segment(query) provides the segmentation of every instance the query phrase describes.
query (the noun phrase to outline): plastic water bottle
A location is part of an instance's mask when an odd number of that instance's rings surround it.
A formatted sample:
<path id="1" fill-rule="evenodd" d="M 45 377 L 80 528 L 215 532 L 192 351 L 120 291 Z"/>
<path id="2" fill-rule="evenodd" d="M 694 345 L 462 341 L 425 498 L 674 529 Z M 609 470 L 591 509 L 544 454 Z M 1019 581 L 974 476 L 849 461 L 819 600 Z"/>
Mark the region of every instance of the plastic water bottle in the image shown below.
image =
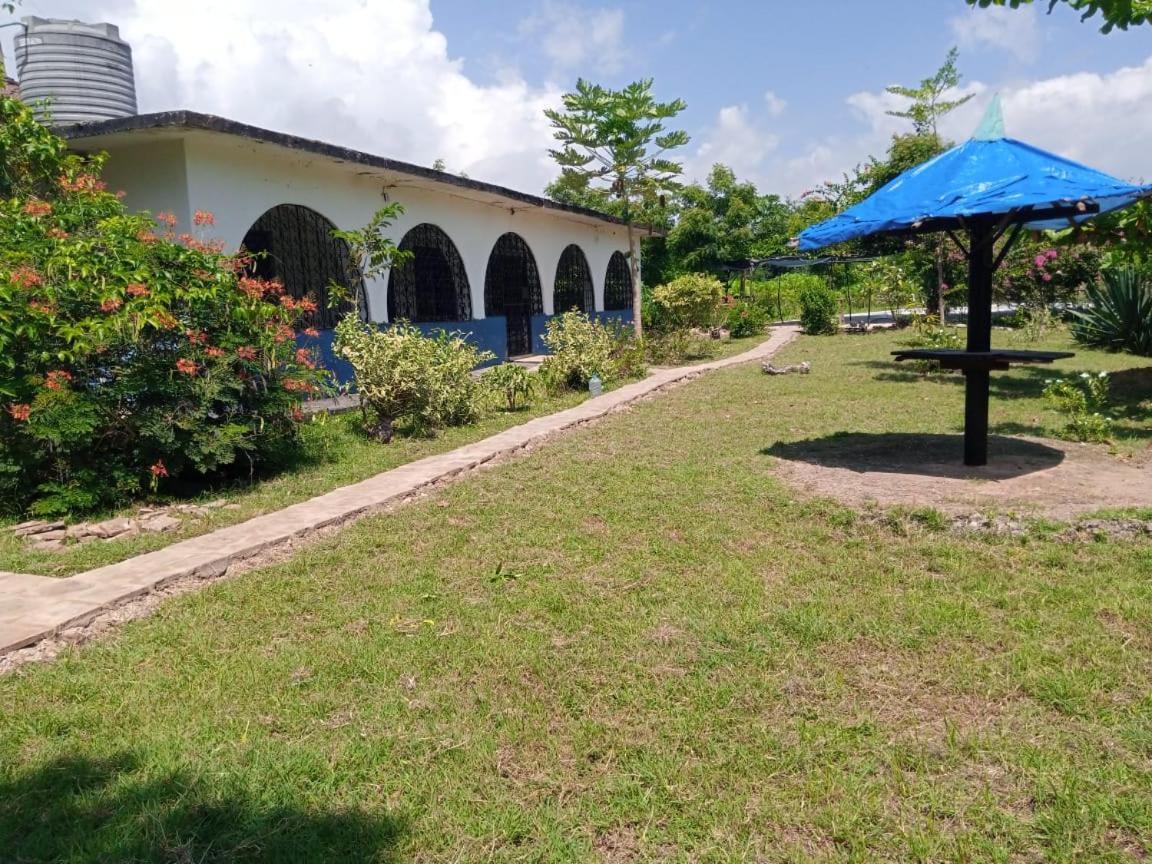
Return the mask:
<path id="1" fill-rule="evenodd" d="M 599 375 L 595 374 L 590 378 L 588 387 L 590 396 L 594 398 L 599 396 L 603 393 L 602 381 Z"/>

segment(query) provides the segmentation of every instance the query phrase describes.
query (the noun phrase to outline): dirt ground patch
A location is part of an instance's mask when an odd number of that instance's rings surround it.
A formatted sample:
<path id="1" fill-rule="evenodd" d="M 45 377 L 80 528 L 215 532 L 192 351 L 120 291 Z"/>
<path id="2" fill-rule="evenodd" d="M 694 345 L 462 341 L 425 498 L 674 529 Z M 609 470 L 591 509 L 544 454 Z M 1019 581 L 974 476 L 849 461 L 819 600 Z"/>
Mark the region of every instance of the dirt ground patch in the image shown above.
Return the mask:
<path id="1" fill-rule="evenodd" d="M 788 483 L 808 493 L 835 499 L 852 506 L 875 504 L 883 506 L 932 507 L 951 514 L 992 507 L 1066 520 L 1106 508 L 1152 507 L 1152 459 L 1122 460 L 1109 455 L 1102 447 L 1030 438 L 991 437 L 988 466 L 970 467 L 962 465 L 962 438 L 958 435 L 918 434 L 857 434 L 853 433 L 773 446 L 764 452 L 777 458 L 777 474 Z"/>

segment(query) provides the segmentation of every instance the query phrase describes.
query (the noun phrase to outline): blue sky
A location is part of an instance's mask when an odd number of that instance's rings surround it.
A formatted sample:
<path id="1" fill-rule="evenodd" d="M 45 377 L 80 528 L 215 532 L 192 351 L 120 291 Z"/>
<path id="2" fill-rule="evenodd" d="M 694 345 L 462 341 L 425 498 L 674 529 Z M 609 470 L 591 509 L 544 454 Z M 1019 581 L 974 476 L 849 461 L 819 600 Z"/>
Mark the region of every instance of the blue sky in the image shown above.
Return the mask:
<path id="1" fill-rule="evenodd" d="M 248 0 L 25 0 L 23 13 L 113 21 L 134 47 L 142 111 L 186 107 L 426 164 L 443 157 L 451 170 L 537 192 L 555 171 L 546 154 L 551 138 L 541 114 L 580 75 L 615 86 L 640 77 L 655 77 L 658 96 L 688 101 L 682 124 L 694 138 L 683 154 L 689 177 L 703 177 L 714 160 L 726 161 L 767 190 L 793 196 L 883 150 L 901 124 L 883 113 L 897 104 L 883 93 L 889 83 L 914 83 L 936 69 L 950 46 L 958 45 L 966 92 L 976 97 L 944 125 L 946 134 L 959 139 L 970 133 L 992 92 L 1002 92 L 1009 133 L 1132 179 L 1152 177 L 1152 27 L 1104 36 L 1066 7 L 1045 15 L 1046 2 L 1021 11 L 970 9 L 963 0 L 858 0 L 727 2 L 571 0 Z"/>

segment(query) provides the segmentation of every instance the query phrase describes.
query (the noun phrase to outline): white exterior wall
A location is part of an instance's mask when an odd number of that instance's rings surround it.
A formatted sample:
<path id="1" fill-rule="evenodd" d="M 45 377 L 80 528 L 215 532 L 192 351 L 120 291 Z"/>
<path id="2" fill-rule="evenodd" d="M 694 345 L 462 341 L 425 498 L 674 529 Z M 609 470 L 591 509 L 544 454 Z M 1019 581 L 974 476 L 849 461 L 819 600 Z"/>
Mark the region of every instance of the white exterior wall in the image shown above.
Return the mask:
<path id="1" fill-rule="evenodd" d="M 552 315 L 554 281 L 559 257 L 566 246 L 575 242 L 585 253 L 592 275 L 597 309 L 603 309 L 604 281 L 609 260 L 614 251 L 628 252 L 625 227 L 588 220 L 573 214 L 500 200 L 493 195 L 403 175 L 228 135 L 194 131 L 175 141 L 154 140 L 122 147 L 110 147 L 108 170 L 112 188 L 125 188 L 129 205 L 137 209 L 167 210 L 176 214 L 180 224 L 175 229 L 225 241 L 227 249 L 236 249 L 253 223 L 268 209 L 287 202 L 315 209 L 342 230 L 363 227 L 386 199 L 402 203 L 406 210 L 389 231 L 398 244 L 408 229 L 427 221 L 447 232 L 461 254 L 469 280 L 474 319 L 484 318 L 484 280 L 489 255 L 498 237 L 513 230 L 524 239 L 534 255 L 541 282 L 544 312 Z M 387 276 L 367 286 L 372 319 L 384 321 L 387 307 Z M 214 213 L 215 226 L 205 230 L 191 226 L 192 214 L 199 209 Z M 140 170 L 142 163 L 156 166 L 153 170 Z"/>

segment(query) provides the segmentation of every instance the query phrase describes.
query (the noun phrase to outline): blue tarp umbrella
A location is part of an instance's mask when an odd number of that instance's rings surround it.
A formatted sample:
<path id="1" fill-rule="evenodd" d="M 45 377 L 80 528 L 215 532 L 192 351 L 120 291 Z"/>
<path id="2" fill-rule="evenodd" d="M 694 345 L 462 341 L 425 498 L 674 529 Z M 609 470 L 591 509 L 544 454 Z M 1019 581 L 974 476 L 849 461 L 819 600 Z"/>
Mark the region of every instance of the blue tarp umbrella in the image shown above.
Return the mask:
<path id="1" fill-rule="evenodd" d="M 990 350 L 992 276 L 1022 229 L 1059 229 L 1131 204 L 1152 193 L 1152 185 L 1134 185 L 1005 136 L 999 101 L 995 96 L 975 137 L 898 176 L 864 201 L 830 219 L 809 227 L 799 236 L 799 249 L 809 251 L 867 236 L 947 232 L 967 255 L 969 268 L 968 326 L 966 351 L 896 351 L 897 358 L 935 359 L 947 368 L 960 369 L 966 374 L 965 464 L 986 465 L 987 449 L 989 372 L 1022 362 L 1051 362 L 1070 353 Z M 996 254 L 996 243 L 1007 235 L 1008 240 Z M 967 233 L 967 245 L 960 240 L 960 232 Z"/>

